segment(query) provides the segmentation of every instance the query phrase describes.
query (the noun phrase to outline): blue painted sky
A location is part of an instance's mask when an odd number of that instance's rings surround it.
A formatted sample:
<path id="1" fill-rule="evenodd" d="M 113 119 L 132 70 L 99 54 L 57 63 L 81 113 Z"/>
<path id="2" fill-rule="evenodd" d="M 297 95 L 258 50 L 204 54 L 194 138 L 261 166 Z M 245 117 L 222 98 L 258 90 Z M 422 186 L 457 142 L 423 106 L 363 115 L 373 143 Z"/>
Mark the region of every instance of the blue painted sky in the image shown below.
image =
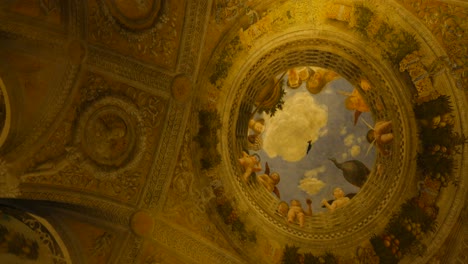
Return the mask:
<path id="1" fill-rule="evenodd" d="M 331 82 L 318 94 L 310 94 L 305 87 L 305 82 L 298 89 L 292 89 L 284 85 L 285 92 L 285 105 L 296 96 L 311 96 L 318 105 L 323 108 L 328 115 L 325 126 L 320 128 L 321 133 L 326 133 L 317 139 L 308 155 L 296 162 L 285 161 L 281 156 L 271 157 L 263 150 L 256 152 L 260 155 L 263 168 L 267 161 L 271 170 L 280 173 L 281 180 L 278 186 L 281 196 L 281 200 L 288 202 L 292 199 L 299 199 L 305 209 L 305 198 L 311 198 L 313 202 L 313 209 L 314 213 L 326 211 L 321 205 L 321 199 L 332 199 L 334 187 L 341 187 L 345 193 L 356 193 L 360 190 L 343 179 L 342 172 L 327 158 L 334 157 L 340 162 L 355 159 L 362 161 L 370 170 L 374 166 L 375 158 L 375 148 L 371 149 L 366 156 L 369 144 L 364 138 L 369 128 L 360 120 L 354 127 L 353 122 L 354 112 L 345 108 L 344 101 L 346 97 L 337 91 L 342 91 L 352 93 L 353 87 L 346 79 L 340 78 Z M 306 172 L 316 169 L 317 173 L 308 178 L 314 178 L 314 182 L 323 182 L 324 186 L 315 194 L 309 194 L 298 187 L 301 180 L 305 178 Z M 363 113 L 360 118 L 364 118 L 369 124 L 373 125 L 371 113 Z M 281 138 L 287 142 L 293 144 L 295 135 L 289 135 Z M 299 118 L 303 114 L 299 111 L 293 115 L 293 119 Z M 267 121 L 263 135 L 264 139 L 269 128 Z M 303 141 L 303 148 L 305 154 L 307 147 L 307 141 Z M 255 118 L 268 118 L 263 115 L 257 114 Z M 354 158 L 350 150 L 354 146 Z M 306 130 L 309 128 L 305 127 L 296 130 Z"/>

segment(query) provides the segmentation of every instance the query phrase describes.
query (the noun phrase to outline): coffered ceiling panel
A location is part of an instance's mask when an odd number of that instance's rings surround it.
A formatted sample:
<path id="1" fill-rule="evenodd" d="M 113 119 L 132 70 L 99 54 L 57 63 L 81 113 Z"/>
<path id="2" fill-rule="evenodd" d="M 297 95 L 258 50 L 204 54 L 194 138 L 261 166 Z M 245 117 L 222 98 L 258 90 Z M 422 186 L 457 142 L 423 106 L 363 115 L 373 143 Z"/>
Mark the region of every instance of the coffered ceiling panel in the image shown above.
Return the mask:
<path id="1" fill-rule="evenodd" d="M 88 40 L 93 44 L 103 46 L 115 52 L 128 55 L 137 60 L 171 70 L 176 66 L 178 55 L 178 51 L 181 44 L 182 30 L 184 21 L 186 5 L 186 1 L 170 1 L 160 0 L 138 1 L 99 1 L 91 0 L 87 2 L 88 12 Z"/>

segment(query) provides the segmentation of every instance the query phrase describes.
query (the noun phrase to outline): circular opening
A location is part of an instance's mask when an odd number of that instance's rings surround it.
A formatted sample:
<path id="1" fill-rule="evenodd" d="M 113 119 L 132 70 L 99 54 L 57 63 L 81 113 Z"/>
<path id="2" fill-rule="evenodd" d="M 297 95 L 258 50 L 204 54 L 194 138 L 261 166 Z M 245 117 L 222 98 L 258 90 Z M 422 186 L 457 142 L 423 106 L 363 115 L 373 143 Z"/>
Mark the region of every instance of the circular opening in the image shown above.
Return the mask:
<path id="1" fill-rule="evenodd" d="M 226 179 L 241 197 L 242 202 L 248 204 L 258 218 L 254 222 L 260 220 L 281 232 L 301 241 L 307 241 L 319 247 L 327 247 L 322 242 L 328 238 L 340 239 L 340 243 L 351 244 L 348 239 L 351 234 L 365 240 L 376 228 L 380 228 L 378 219 L 388 216 L 387 204 L 395 207 L 406 198 L 395 194 L 404 189 L 401 175 L 405 175 L 415 168 L 402 158 L 412 145 L 408 145 L 404 139 L 411 130 L 405 130 L 406 125 L 401 116 L 408 111 L 398 100 L 405 100 L 389 86 L 399 85 L 393 79 L 387 80 L 375 65 L 352 50 L 337 43 L 319 39 L 301 39 L 271 48 L 269 52 L 253 56 L 237 75 L 225 79 L 232 89 L 223 105 L 229 106 L 222 124 L 229 127 L 223 153 L 230 161 L 232 175 Z M 293 199 L 300 202 L 304 216 L 303 224 L 297 216 L 288 221 L 288 216 Z M 385 139 L 380 139 L 382 144 L 379 148 L 370 135 L 367 141 L 367 133 L 378 126 L 381 134 L 388 134 Z M 348 195 L 350 199 L 339 205 L 332 206 L 336 196 Z M 312 215 L 308 216 L 308 199 L 312 200 Z M 346 180 L 344 174 L 351 175 L 360 180 Z M 288 103 L 293 110 L 284 118 L 280 117 L 289 109 Z M 333 213 L 327 206 L 321 207 L 326 203 L 333 208 Z M 269 186 L 262 181 L 277 183 Z M 285 125 L 285 129 L 278 129 L 279 124 Z M 309 126 L 310 120 L 314 123 L 313 128 Z M 282 150 L 274 149 L 282 144 Z M 265 172 L 267 162 L 270 171 Z M 270 138 L 271 133 L 278 135 Z M 291 134 L 288 130 L 296 131 Z"/>
<path id="2" fill-rule="evenodd" d="M 367 79 L 362 78 L 356 86 L 332 70 L 311 66 L 292 67 L 266 81 L 265 85 L 259 88 L 251 108 L 248 120 L 238 120 L 247 124 L 247 133 L 237 138 L 243 141 L 243 157 L 238 161 L 245 171 L 242 177 L 245 183 L 254 185 L 258 193 L 254 196 L 267 200 L 276 199 L 279 203 L 277 213 L 288 218 L 289 222 L 303 226 L 293 214 L 292 204 L 296 205 L 299 214 L 310 214 L 308 203 L 312 202 L 310 209 L 315 214 L 324 213 L 345 206 L 359 191 L 367 181 L 376 158 L 376 147 L 384 156 L 388 151 L 387 145 L 394 141 L 390 122 L 382 121 L 378 123 L 379 128 L 375 130 L 370 106 L 366 103 L 363 94 L 372 88 Z"/>

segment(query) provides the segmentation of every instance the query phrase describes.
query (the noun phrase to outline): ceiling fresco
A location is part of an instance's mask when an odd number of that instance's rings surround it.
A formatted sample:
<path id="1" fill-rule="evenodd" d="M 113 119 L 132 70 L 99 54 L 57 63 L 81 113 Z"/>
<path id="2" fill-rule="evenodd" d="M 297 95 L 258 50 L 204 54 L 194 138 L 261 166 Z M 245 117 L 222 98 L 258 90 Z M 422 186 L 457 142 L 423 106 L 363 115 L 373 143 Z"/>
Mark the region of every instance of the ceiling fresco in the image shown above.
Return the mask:
<path id="1" fill-rule="evenodd" d="M 5 0 L 0 5 L 0 262 L 18 263 L 288 263 L 465 263 L 468 259 L 466 213 L 468 153 L 467 56 L 468 4 L 457 0 L 406 1 L 308 0 L 207 0 L 195 1 L 143 0 L 66 0 Z"/>
<path id="2" fill-rule="evenodd" d="M 391 121 L 380 121 L 378 128 L 379 142 L 367 135 L 375 125 L 368 106 L 358 90 L 335 72 L 321 68 L 305 66 L 290 69 L 271 81 L 273 89 L 269 83 L 258 93 L 248 126 L 247 147 L 243 158 L 238 160 L 244 167 L 249 168 L 243 160 L 248 157 L 256 159 L 256 165 L 242 175 L 246 183 L 252 180 L 250 173 L 257 172 L 256 181 L 279 199 L 286 203 L 292 200 L 301 200 L 312 199 L 314 202 L 312 208 L 314 213 L 325 212 L 322 208 L 335 208 L 337 203 L 332 207 L 328 201 L 336 188 L 340 188 L 348 198 L 354 196 L 365 183 L 376 160 L 374 145 L 385 155 L 390 151 L 384 147 L 392 142 L 393 136 L 391 132 Z M 367 91 L 371 88 L 369 82 L 363 79 L 362 83 Z M 279 92 L 269 92 L 275 88 Z M 327 203 L 321 203 L 326 197 Z"/>

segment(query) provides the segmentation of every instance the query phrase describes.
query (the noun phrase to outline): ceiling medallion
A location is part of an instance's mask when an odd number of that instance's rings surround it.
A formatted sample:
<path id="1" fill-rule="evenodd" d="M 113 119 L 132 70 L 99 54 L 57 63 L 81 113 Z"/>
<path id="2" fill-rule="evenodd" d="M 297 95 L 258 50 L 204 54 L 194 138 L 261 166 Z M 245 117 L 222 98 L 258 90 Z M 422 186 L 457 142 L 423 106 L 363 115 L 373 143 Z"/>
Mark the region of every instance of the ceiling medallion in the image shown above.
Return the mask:
<path id="1" fill-rule="evenodd" d="M 139 126 L 141 119 L 136 106 L 122 99 L 113 97 L 106 97 L 95 102 L 88 107 L 80 118 L 79 125 L 77 132 L 76 142 L 86 158 L 85 166 L 90 167 L 98 176 L 107 177 L 119 170 L 123 170 L 135 165 L 141 155 L 141 150 L 142 134 Z"/>
<path id="2" fill-rule="evenodd" d="M 159 14 L 161 7 L 161 0 L 106 0 L 107 5 L 109 8 L 110 12 L 115 19 L 125 27 L 129 29 L 139 30 L 146 29 L 153 26 Z"/>

